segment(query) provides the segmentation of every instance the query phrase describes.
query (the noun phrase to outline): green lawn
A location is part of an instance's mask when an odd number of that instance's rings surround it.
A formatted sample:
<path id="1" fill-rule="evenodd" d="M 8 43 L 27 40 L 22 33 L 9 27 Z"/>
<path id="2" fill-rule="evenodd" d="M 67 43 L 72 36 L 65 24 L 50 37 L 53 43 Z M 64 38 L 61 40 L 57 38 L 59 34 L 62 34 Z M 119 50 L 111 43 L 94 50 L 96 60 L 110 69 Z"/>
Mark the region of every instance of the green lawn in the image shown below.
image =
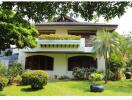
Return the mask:
<path id="1" fill-rule="evenodd" d="M 81 96 L 83 95 L 92 96 L 96 95 L 101 96 L 109 95 L 110 96 L 114 95 L 123 96 L 127 95 L 132 96 L 132 80 L 123 80 L 125 81 L 121 81 L 109 82 L 109 83 L 104 85 L 105 87 L 105 91 L 101 93 L 95 93 L 89 92 L 89 88 L 90 82 L 86 81 L 61 81 L 53 82 L 49 82 L 48 85 L 46 85 L 44 89 L 39 90 L 35 91 L 32 91 L 30 88 L 30 86 L 20 86 L 12 85 L 5 88 L 4 89 L 3 91 L 0 91 L 0 95 L 17 96 L 21 95 L 22 96 L 34 96 L 38 95 L 49 96 L 62 96 L 66 95 L 71 96 Z M 100 82 L 103 83 L 105 82 Z"/>

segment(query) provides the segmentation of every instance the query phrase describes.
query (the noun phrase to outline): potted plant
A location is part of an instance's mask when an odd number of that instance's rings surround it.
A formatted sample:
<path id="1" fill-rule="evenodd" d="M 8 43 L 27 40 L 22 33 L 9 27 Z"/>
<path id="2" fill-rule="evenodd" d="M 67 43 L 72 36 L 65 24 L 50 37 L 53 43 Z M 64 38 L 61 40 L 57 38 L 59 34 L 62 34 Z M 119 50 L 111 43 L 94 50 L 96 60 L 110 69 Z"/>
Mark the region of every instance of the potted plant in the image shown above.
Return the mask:
<path id="1" fill-rule="evenodd" d="M 126 79 L 131 79 L 132 77 L 132 72 L 131 71 L 132 69 L 128 68 L 127 67 L 125 74 Z"/>
<path id="2" fill-rule="evenodd" d="M 90 89 L 91 92 L 103 92 L 104 90 L 104 86 L 100 84 L 97 83 L 97 81 L 99 81 L 103 79 L 103 75 L 97 72 L 94 72 L 90 74 L 90 78 L 91 82 Z"/>

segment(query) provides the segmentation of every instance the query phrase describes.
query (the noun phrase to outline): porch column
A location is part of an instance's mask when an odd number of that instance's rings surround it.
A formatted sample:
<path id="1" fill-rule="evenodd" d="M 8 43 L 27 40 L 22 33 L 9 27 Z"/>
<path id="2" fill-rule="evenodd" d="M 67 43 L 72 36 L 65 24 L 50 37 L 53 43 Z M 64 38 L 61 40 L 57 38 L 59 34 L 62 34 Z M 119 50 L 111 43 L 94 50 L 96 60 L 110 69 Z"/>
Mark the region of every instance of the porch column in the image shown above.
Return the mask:
<path id="1" fill-rule="evenodd" d="M 105 71 L 105 61 L 104 57 L 97 57 L 97 70 L 100 71 Z"/>
<path id="2" fill-rule="evenodd" d="M 56 54 L 54 58 L 54 70 L 53 71 L 54 75 L 57 75 L 59 77 L 65 75 L 66 75 L 67 69 L 67 62 L 66 55 L 64 54 Z"/>
<path id="3" fill-rule="evenodd" d="M 25 63 L 26 57 L 24 56 L 26 56 L 24 52 L 20 51 L 19 50 L 18 62 L 22 64 L 22 68 L 25 69 Z"/>

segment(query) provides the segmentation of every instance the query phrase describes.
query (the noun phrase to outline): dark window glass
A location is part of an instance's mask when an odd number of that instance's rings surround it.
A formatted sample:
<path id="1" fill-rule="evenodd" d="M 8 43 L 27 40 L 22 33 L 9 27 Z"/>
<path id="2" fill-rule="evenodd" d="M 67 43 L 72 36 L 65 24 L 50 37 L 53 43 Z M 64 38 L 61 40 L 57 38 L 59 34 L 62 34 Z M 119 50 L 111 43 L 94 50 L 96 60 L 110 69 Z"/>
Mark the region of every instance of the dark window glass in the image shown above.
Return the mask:
<path id="1" fill-rule="evenodd" d="M 33 55 L 35 56 L 30 56 L 26 58 L 25 70 L 26 69 L 31 69 L 35 70 L 39 69 L 44 70 L 53 70 L 53 58 L 51 57 L 40 55 Z"/>
<path id="2" fill-rule="evenodd" d="M 97 63 L 96 59 L 93 58 L 88 56 L 74 56 L 76 57 L 72 57 L 68 58 L 68 71 L 72 71 L 74 69 L 72 68 L 79 67 L 88 68 L 92 67 L 97 68 Z"/>

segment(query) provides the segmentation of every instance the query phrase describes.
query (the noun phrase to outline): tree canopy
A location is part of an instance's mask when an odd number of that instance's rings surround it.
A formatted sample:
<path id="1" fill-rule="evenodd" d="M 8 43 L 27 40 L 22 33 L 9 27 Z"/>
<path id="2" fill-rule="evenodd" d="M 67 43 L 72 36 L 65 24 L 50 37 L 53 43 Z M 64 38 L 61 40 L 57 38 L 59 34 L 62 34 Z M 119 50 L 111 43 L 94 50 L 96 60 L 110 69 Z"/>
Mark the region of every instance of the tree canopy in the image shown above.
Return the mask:
<path id="1" fill-rule="evenodd" d="M 8 9 L 4 9 L 0 7 L 0 51 L 5 49 L 10 48 L 11 45 L 15 45 L 19 48 L 22 48 L 27 46 L 30 47 L 34 47 L 36 46 L 35 37 L 37 36 L 38 32 L 33 25 L 31 25 L 28 21 L 23 19 L 23 18 L 18 17 L 13 11 Z"/>
<path id="2" fill-rule="evenodd" d="M 86 20 L 87 21 L 89 21 L 95 18 L 99 18 L 101 16 L 105 18 L 103 19 L 109 20 L 117 16 L 119 17 L 123 15 L 124 14 L 127 7 L 131 7 L 132 6 L 132 2 L 120 2 L 116 1 L 96 2 L 87 1 L 83 2 L 3 2 L 1 6 L 7 9 L 12 9 L 18 14 L 29 19 L 31 19 L 36 22 L 40 22 L 46 20 L 51 21 L 56 15 L 60 16 L 64 16 L 68 14 L 71 15 L 73 15 L 75 17 L 80 16 Z"/>
<path id="3" fill-rule="evenodd" d="M 35 47 L 36 43 L 35 40 L 35 36 L 37 36 L 38 32 L 33 25 L 31 25 L 29 20 L 31 20 L 35 22 L 41 22 L 46 20 L 51 21 L 58 15 L 58 16 L 73 15 L 73 17 L 77 17 L 80 16 L 86 20 L 87 21 L 93 20 L 96 16 L 98 19 L 101 15 L 102 16 L 107 20 L 109 20 L 117 16 L 119 17 L 122 16 L 127 8 L 128 7 L 132 6 L 132 2 L 119 2 L 115 1 L 109 2 L 92 2 L 88 1 L 86 2 L 4 2 L 1 4 L 0 5 L 0 51 L 5 49 L 10 48 L 10 45 L 15 45 L 19 48 L 22 48 L 27 46 L 30 47 Z"/>

